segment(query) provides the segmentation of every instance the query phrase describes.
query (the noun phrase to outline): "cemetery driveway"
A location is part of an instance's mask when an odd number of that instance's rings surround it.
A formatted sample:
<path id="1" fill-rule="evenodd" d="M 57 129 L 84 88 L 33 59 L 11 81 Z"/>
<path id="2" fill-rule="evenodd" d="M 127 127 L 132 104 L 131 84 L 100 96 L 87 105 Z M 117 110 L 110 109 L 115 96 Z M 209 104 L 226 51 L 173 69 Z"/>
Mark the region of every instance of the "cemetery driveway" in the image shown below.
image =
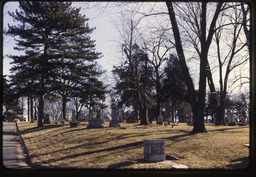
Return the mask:
<path id="1" fill-rule="evenodd" d="M 23 151 L 21 147 L 21 143 L 18 138 L 16 131 L 16 127 L 15 122 L 3 122 L 3 135 L 2 139 L 3 155 L 3 163 L 4 167 L 9 168 L 13 168 L 17 169 L 24 168 L 29 168 L 26 162 L 25 163 L 25 159 Z"/>

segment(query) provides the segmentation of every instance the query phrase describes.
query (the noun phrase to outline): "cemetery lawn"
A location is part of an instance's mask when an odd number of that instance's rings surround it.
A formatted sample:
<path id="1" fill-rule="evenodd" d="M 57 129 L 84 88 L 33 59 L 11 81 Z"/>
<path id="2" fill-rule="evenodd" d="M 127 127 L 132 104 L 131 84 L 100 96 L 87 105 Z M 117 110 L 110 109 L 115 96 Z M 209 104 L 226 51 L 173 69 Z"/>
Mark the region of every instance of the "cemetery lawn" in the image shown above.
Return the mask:
<path id="1" fill-rule="evenodd" d="M 154 124 L 143 126 L 136 124 L 120 123 L 122 127 L 127 127 L 124 129 L 109 127 L 109 122 L 104 122 L 104 128 L 92 129 L 87 129 L 88 122 L 83 122 L 75 128 L 70 128 L 68 121 L 63 125 L 59 123 L 57 124 L 51 123 L 37 129 L 37 122 L 33 123 L 27 122 L 19 122 L 18 126 L 31 158 L 32 163 L 37 167 L 64 168 L 130 168 L 134 169 L 145 168 L 151 168 L 158 169 L 171 168 L 170 165 L 159 163 L 147 163 L 143 162 L 143 139 L 165 139 L 165 152 L 168 160 L 181 164 L 186 165 L 193 169 L 214 169 L 218 168 L 227 169 L 234 169 L 247 167 L 249 160 L 249 149 L 243 145 L 249 143 L 249 126 L 215 126 L 212 124 L 206 124 L 207 133 L 194 134 L 190 134 L 193 128 L 192 126 L 188 126 L 184 123 L 180 123 L 179 126 L 161 126 Z"/>

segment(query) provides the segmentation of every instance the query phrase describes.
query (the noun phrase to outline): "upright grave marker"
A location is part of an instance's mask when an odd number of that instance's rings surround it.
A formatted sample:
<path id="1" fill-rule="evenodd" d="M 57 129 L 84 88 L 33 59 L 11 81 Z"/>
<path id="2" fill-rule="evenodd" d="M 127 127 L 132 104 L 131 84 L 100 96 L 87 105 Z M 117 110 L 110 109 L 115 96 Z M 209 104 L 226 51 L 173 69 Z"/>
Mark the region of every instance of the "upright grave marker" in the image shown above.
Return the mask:
<path id="1" fill-rule="evenodd" d="M 97 117 L 97 114 L 95 114 L 89 121 L 89 126 L 88 124 L 87 128 L 103 128 L 103 126 L 102 124 L 101 126 L 102 122 L 101 118 Z"/>
<path id="2" fill-rule="evenodd" d="M 75 110 L 72 110 L 72 120 L 70 122 L 70 127 L 77 127 L 78 123 L 76 119 L 75 112 Z"/>
<path id="3" fill-rule="evenodd" d="M 160 112 L 158 116 L 157 117 L 157 123 L 158 125 L 162 125 L 163 124 L 163 120 L 162 111 L 160 108 Z"/>
<path id="4" fill-rule="evenodd" d="M 228 120 L 228 124 L 229 126 L 233 126 L 236 125 L 235 120 L 233 113 L 229 110 L 227 114 Z"/>
<path id="5" fill-rule="evenodd" d="M 44 114 L 44 124 L 50 124 L 49 115 L 50 114 Z"/>
<path id="6" fill-rule="evenodd" d="M 110 127 L 120 127 L 119 121 L 118 118 L 119 110 L 118 112 L 118 107 L 114 102 L 114 100 L 111 101 L 113 102 L 111 106 L 112 114 L 112 119 L 110 123 Z"/>

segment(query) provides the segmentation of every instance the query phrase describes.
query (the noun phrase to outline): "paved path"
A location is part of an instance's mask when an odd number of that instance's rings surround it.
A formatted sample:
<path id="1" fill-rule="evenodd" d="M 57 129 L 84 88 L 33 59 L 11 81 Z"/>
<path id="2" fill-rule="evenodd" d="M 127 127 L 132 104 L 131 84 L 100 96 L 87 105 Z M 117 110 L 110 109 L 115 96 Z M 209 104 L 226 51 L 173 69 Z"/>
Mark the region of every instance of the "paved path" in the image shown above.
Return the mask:
<path id="1" fill-rule="evenodd" d="M 3 122 L 3 165 L 7 168 L 29 168 L 25 160 L 24 154 L 21 147 L 21 144 L 18 138 L 16 131 L 16 126 L 14 122 Z"/>

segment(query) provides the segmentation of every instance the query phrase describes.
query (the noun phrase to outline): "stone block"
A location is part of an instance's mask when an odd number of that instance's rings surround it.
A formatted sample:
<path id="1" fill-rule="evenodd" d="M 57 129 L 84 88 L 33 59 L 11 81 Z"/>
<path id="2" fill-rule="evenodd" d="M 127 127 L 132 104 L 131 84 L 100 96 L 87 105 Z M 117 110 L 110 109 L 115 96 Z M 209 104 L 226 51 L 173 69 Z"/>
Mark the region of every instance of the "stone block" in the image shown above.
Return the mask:
<path id="1" fill-rule="evenodd" d="M 78 123 L 76 122 L 70 122 L 70 127 L 72 128 L 73 127 L 77 127 Z"/>
<path id="2" fill-rule="evenodd" d="M 100 118 L 93 118 L 89 120 L 89 126 L 88 124 L 87 128 L 102 128 L 104 127 L 100 124 L 102 123 Z"/>
<path id="3" fill-rule="evenodd" d="M 162 139 L 154 139 L 152 140 L 144 140 L 144 160 L 148 162 L 156 162 L 165 160 L 165 153 L 164 140 Z"/>

